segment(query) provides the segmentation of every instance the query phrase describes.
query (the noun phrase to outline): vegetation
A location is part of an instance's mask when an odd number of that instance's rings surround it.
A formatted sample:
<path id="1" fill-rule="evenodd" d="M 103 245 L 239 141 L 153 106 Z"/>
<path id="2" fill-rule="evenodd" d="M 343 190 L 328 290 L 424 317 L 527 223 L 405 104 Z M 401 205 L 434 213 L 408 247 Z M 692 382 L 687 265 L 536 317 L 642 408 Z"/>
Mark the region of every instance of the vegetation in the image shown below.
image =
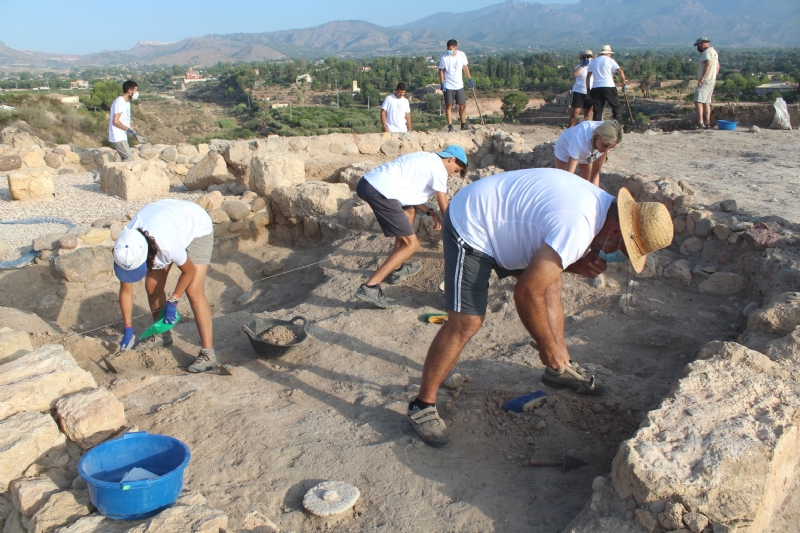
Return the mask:
<path id="1" fill-rule="evenodd" d="M 502 108 L 504 115 L 513 119 L 514 119 L 525 110 L 529 102 L 529 98 L 527 94 L 517 91 L 507 94 L 502 100 L 503 103 Z"/>
<path id="2" fill-rule="evenodd" d="M 24 121 L 31 127 L 37 136 L 50 143 L 60 144 L 73 143 L 84 147 L 96 146 L 98 141 L 107 137 L 108 120 L 106 114 L 90 112 L 86 109 L 77 109 L 53 99 L 43 96 L 33 96 L 29 94 L 4 95 L 6 105 L 16 108 L 12 111 L 0 111 L 0 129 L 18 120 Z"/>

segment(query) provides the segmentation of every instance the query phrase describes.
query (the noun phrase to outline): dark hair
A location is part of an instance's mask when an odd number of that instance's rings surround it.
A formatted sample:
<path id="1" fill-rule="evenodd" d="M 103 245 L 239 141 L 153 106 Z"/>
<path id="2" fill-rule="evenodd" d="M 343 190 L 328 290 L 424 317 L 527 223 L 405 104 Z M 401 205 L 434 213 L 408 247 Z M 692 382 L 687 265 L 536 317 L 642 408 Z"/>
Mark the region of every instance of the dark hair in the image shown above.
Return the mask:
<path id="1" fill-rule="evenodd" d="M 154 269 L 155 259 L 158 252 L 158 246 L 154 238 L 145 230 L 141 228 L 136 228 L 145 238 L 148 244 L 147 265 L 148 270 Z"/>
<path id="2" fill-rule="evenodd" d="M 609 218 L 613 220 L 619 221 L 619 218 L 618 205 L 616 200 L 611 203 L 611 204 L 608 210 L 606 219 L 608 220 Z"/>
<path id="3" fill-rule="evenodd" d="M 446 46 L 448 48 L 451 46 L 457 46 L 458 43 L 457 42 L 455 39 L 451 39 L 447 41 Z"/>
<path id="4" fill-rule="evenodd" d="M 122 90 L 123 94 L 128 92 L 130 89 L 137 88 L 138 84 L 134 81 L 132 80 L 128 80 L 123 83 Z"/>
<path id="5" fill-rule="evenodd" d="M 405 91 L 406 89 L 406 84 L 402 82 L 399 82 L 396 87 L 396 90 L 401 90 Z"/>

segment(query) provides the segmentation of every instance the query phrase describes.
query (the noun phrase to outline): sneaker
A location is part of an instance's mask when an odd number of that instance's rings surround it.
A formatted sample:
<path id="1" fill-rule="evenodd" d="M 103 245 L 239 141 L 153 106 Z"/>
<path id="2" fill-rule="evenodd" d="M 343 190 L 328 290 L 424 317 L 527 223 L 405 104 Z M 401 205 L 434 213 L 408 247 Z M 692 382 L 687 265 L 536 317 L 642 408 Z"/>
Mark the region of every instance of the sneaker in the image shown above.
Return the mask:
<path id="1" fill-rule="evenodd" d="M 461 130 L 467 130 L 469 129 L 467 123 L 462 123 L 461 126 Z"/>
<path id="2" fill-rule="evenodd" d="M 417 261 L 409 263 L 404 263 L 399 269 L 392 272 L 386 280 L 387 283 L 392 284 L 399 284 L 407 278 L 417 274 L 421 269 L 421 263 Z"/>
<path id="3" fill-rule="evenodd" d="M 589 375 L 588 371 L 577 363 L 573 361 L 570 366 L 565 366 L 560 372 L 546 367 L 541 379 L 544 384 L 554 388 L 568 388 L 580 394 L 593 395 L 601 395 L 606 389 L 599 383 L 594 375 Z"/>
<path id="4" fill-rule="evenodd" d="M 695 130 L 705 130 L 706 128 L 706 126 L 705 125 L 701 123 L 697 123 L 693 128 Z"/>
<path id="5" fill-rule="evenodd" d="M 362 284 L 358 289 L 355 295 L 357 298 L 365 302 L 374 304 L 378 307 L 386 309 L 395 307 L 398 305 L 397 300 L 386 297 L 382 291 L 380 285 L 373 287 L 369 287 L 365 284 Z"/>
<path id="6" fill-rule="evenodd" d="M 158 348 L 171 346 L 173 344 L 173 340 L 171 332 L 168 332 L 161 335 L 153 335 L 136 343 L 133 349 L 140 352 Z"/>
<path id="7" fill-rule="evenodd" d="M 416 406 L 407 412 L 413 428 L 422 441 L 428 445 L 435 448 L 441 448 L 449 446 L 452 442 L 452 437 L 448 431 L 444 422 L 439 416 L 435 406 L 431 406 L 423 409 Z"/>
<path id="8" fill-rule="evenodd" d="M 208 372 L 215 369 L 217 365 L 215 353 L 213 349 L 202 349 L 192 365 L 188 367 L 188 371 L 193 373 Z"/>
<path id="9" fill-rule="evenodd" d="M 452 124 L 448 124 L 448 132 L 452 132 L 453 130 L 453 126 Z"/>

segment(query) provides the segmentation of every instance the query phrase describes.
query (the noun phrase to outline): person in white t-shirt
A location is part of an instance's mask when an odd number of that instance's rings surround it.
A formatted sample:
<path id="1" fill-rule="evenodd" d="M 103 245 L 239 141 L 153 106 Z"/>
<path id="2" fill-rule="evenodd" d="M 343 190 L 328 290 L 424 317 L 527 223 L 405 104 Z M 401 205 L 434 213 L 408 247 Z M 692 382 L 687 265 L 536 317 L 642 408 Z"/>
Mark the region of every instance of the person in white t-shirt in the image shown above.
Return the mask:
<path id="1" fill-rule="evenodd" d="M 419 393 L 409 405 L 407 413 L 412 426 L 423 441 L 433 447 L 446 447 L 453 441 L 435 406 L 437 389 L 457 362 L 466 344 L 481 328 L 486 312 L 491 272 L 496 272 L 499 278 L 515 276 L 514 300 L 520 320 L 533 338 L 545 367 L 541 379 L 547 386 L 571 389 L 577 393 L 595 395 L 602 393 L 603 388 L 589 371 L 572 360 L 564 338 L 564 309 L 561 297 L 563 271 L 594 278 L 605 270 L 608 262 L 630 262 L 636 272 L 643 271 L 647 253 L 669 246 L 673 237 L 672 221 L 668 209 L 659 202 L 636 202 L 624 187 L 616 199 L 599 188 L 576 176 L 557 169 L 536 168 L 508 172 L 484 178 L 471 184 L 454 195 L 443 221 L 443 235 L 445 278 L 445 303 L 449 318 L 432 341 L 425 360 Z M 531 375 L 530 382 L 534 384 L 541 378 Z"/>
<path id="2" fill-rule="evenodd" d="M 204 290 L 204 283 L 210 262 L 213 248 L 213 226 L 209 214 L 197 204 L 183 200 L 165 199 L 147 205 L 137 212 L 117 239 L 113 250 L 115 274 L 121 283 L 119 301 L 124 323 L 124 333 L 120 346 L 121 352 L 129 349 L 144 350 L 169 346 L 173 343 L 171 332 L 141 340 L 137 344 L 132 321 L 134 299 L 133 290 L 135 284 L 144 279 L 149 304 L 154 320 L 158 320 L 162 312 L 164 324 L 175 323 L 179 300 L 186 294 L 193 312 L 200 337 L 201 349 L 193 364 L 187 369 L 191 372 L 203 372 L 212 370 L 217 366 L 213 343 L 211 310 Z M 173 263 L 182 271 L 175 287 L 168 299 L 164 289 Z"/>
<path id="3" fill-rule="evenodd" d="M 585 121 L 564 131 L 558 139 L 554 148 L 555 167 L 573 174 L 579 165 L 581 177 L 597 186 L 600 184 L 600 172 L 605 162 L 609 150 L 613 149 L 621 142 L 623 134 L 623 127 L 615 119 L 603 122 L 595 121 Z"/>
<path id="4" fill-rule="evenodd" d="M 130 134 L 138 139 L 138 135 L 131 127 L 131 108 L 130 101 L 138 99 L 138 84 L 132 80 L 127 80 L 123 85 L 123 94 L 115 99 L 111 107 L 109 121 L 109 127 L 108 134 L 109 142 L 116 150 L 123 162 L 134 159 L 130 149 L 127 136 Z"/>
<path id="5" fill-rule="evenodd" d="M 592 50 L 587 50 L 578 57 L 581 61 L 573 70 L 573 74 L 575 81 L 572 90 L 571 112 L 569 124 L 570 128 L 577 123 L 578 114 L 583 110 L 583 117 L 584 121 L 591 120 L 593 116 L 592 101 L 588 91 L 592 88 L 587 86 L 586 81 L 587 73 L 587 69 L 594 56 Z"/>
<path id="6" fill-rule="evenodd" d="M 452 120 L 452 106 L 455 102 L 459 107 L 459 116 L 462 130 L 468 129 L 466 122 L 466 96 L 464 88 L 462 73 L 467 76 L 470 89 L 475 87 L 469 70 L 467 56 L 456 48 L 458 43 L 454 38 L 446 42 L 447 52 L 440 58 L 439 67 L 439 72 L 441 87 L 444 95 L 445 105 L 445 114 L 449 131 L 453 131 Z"/>
<path id="7" fill-rule="evenodd" d="M 711 127 L 711 106 L 712 96 L 720 66 L 718 54 L 714 48 L 710 46 L 710 40 L 706 37 L 702 37 L 697 39 L 694 45 L 701 54 L 697 80 L 698 84 L 695 90 L 694 100 L 697 119 L 697 129 L 707 129 Z"/>
<path id="8" fill-rule="evenodd" d="M 447 208 L 447 177 L 460 173 L 464 176 L 468 163 L 465 151 L 459 146 L 452 145 L 437 153 L 421 152 L 411 153 L 379 166 L 369 172 L 357 183 L 356 194 L 371 207 L 378 223 L 386 237 L 395 237 L 395 248 L 386 260 L 357 290 L 356 298 L 382 308 L 397 307 L 397 301 L 384 295 L 379 284 L 386 279 L 389 284 L 397 284 L 420 271 L 421 262 L 404 263 L 420 248 L 413 226 L 416 212 L 421 212 L 433 218 L 436 230 L 441 229 L 441 215 L 427 205 L 429 198 L 434 194 L 442 214 Z"/>
<path id="9" fill-rule="evenodd" d="M 399 82 L 394 93 L 386 97 L 382 104 L 380 113 L 383 130 L 385 132 L 395 132 L 402 133 L 412 131 L 412 126 L 409 101 L 405 98 L 406 88 L 405 83 Z"/>
<path id="10" fill-rule="evenodd" d="M 621 78 L 623 94 L 625 93 L 627 80 L 624 72 L 613 58 L 609 57 L 614 53 L 609 45 L 604 45 L 599 53 L 598 57 L 592 60 L 587 69 L 586 81 L 587 93 L 591 95 L 591 99 L 593 103 L 593 119 L 599 121 L 603 120 L 603 112 L 606 102 L 610 106 L 613 119 L 622 122 L 618 92 L 614 80 L 614 74 Z"/>

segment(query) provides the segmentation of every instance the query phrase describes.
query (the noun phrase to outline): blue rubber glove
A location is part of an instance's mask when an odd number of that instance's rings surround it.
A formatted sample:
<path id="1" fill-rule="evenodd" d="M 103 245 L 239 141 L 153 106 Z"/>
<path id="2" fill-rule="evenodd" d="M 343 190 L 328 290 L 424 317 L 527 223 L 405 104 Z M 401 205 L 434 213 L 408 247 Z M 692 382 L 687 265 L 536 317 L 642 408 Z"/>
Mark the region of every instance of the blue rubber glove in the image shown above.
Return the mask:
<path id="1" fill-rule="evenodd" d="M 124 333 L 122 339 L 120 343 L 120 351 L 126 351 L 131 349 L 135 343 L 135 339 L 134 328 L 131 326 L 124 328 Z"/>
<path id="2" fill-rule="evenodd" d="M 136 132 L 131 128 L 128 128 L 127 131 L 128 134 L 135 137 L 137 136 Z"/>
<path id="3" fill-rule="evenodd" d="M 471 79 L 473 78 L 469 78 L 468 81 L 470 88 L 474 88 L 475 85 L 473 80 Z"/>
<path id="4" fill-rule="evenodd" d="M 623 94 L 626 94 L 627 92 L 627 88 L 625 84 L 622 85 L 622 90 Z"/>
<path id="5" fill-rule="evenodd" d="M 590 59 L 589 58 L 585 58 L 581 64 L 584 67 L 589 65 L 590 61 Z"/>
<path id="6" fill-rule="evenodd" d="M 442 83 L 441 82 L 440 87 L 442 91 L 442 92 L 446 92 L 447 88 L 446 90 L 445 85 L 446 84 Z"/>
<path id="7" fill-rule="evenodd" d="M 177 304 L 172 302 L 173 301 L 168 301 L 165 307 L 163 322 L 166 324 L 172 324 L 175 322 L 177 313 Z"/>

